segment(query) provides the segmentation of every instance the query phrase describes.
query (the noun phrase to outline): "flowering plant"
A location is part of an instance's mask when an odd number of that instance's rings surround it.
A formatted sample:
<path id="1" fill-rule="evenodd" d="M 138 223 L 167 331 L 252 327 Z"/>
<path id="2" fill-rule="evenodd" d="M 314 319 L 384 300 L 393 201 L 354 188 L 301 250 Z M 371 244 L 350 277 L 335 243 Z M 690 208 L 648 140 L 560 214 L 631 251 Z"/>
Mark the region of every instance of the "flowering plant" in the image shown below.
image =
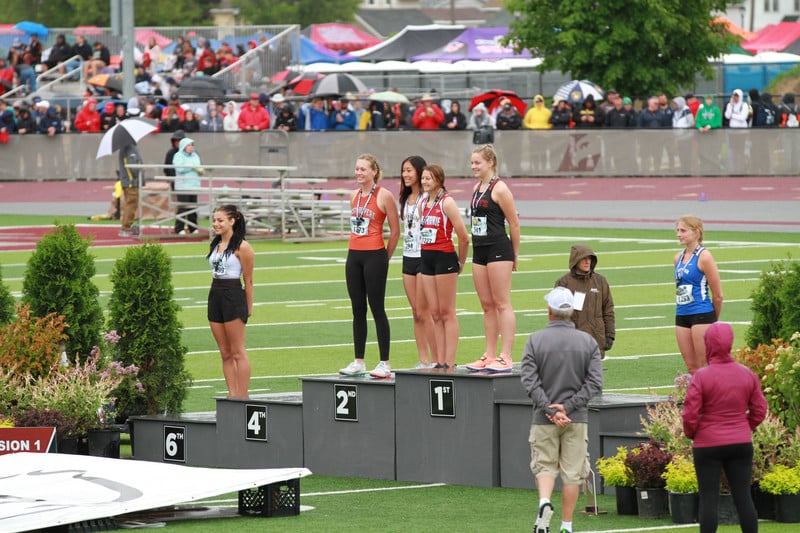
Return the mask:
<path id="1" fill-rule="evenodd" d="M 681 413 L 682 403 L 685 398 L 691 379 L 690 374 L 683 374 L 676 377 L 674 381 L 675 388 L 666 400 L 655 402 L 646 406 L 647 417 L 641 417 L 643 431 L 652 440 L 661 444 L 668 453 L 675 455 L 691 455 L 691 440 L 683 433 L 683 423 Z"/>
<path id="2" fill-rule="evenodd" d="M 628 454 L 628 449 L 623 446 L 617 447 L 617 452 L 614 456 L 608 457 L 602 457 L 597 460 L 597 466 L 599 474 L 603 477 L 604 483 L 609 486 L 628 487 L 634 487 L 634 481 L 630 470 L 625 464 L 625 459 Z"/>
<path id="3" fill-rule="evenodd" d="M 104 349 L 95 346 L 90 354 L 90 358 L 97 361 L 103 373 L 118 383 L 109 397 L 109 401 L 98 409 L 98 419 L 101 427 L 113 424 L 117 421 L 117 415 L 128 413 L 128 404 L 139 395 L 144 394 L 145 390 L 138 377 L 139 368 L 133 364 L 126 366 L 114 358 L 118 356 L 117 344 L 121 338 L 114 329 L 104 334 Z"/>
<path id="4" fill-rule="evenodd" d="M 686 494 L 699 492 L 697 477 L 693 461 L 685 455 L 677 455 L 666 465 L 666 469 L 662 476 L 665 481 L 665 487 L 669 492 Z"/>
<path id="5" fill-rule="evenodd" d="M 666 483 L 662 475 L 666 470 L 666 466 L 672 459 L 672 455 L 663 449 L 661 444 L 655 441 L 652 440 L 630 450 L 625 459 L 624 463 L 630 470 L 636 488 L 647 489 L 664 488 Z"/>

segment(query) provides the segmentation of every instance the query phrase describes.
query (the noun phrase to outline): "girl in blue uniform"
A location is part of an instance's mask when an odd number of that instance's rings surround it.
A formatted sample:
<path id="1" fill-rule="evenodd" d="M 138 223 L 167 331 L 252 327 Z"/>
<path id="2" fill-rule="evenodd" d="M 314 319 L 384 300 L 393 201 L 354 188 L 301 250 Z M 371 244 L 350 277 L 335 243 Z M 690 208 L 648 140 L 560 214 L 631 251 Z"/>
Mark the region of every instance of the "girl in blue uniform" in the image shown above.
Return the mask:
<path id="1" fill-rule="evenodd" d="M 676 221 L 676 231 L 679 242 L 685 247 L 674 257 L 674 275 L 676 286 L 676 339 L 681 353 L 690 374 L 707 365 L 705 348 L 704 335 L 710 324 L 718 321 L 722 308 L 723 296 L 718 268 L 710 252 L 702 246 L 703 238 L 703 223 L 696 215 L 684 215 Z"/>

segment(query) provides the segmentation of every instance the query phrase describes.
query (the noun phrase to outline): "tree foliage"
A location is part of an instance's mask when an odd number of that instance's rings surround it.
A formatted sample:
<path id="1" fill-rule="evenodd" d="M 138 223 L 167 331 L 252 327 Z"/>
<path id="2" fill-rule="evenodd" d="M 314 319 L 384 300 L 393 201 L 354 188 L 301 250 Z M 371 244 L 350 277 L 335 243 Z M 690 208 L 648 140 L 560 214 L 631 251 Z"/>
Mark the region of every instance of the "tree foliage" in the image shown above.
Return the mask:
<path id="1" fill-rule="evenodd" d="M 65 28 L 83 25 L 110 26 L 110 0 L 8 0 L 0 3 L 0 20 L 15 23 L 24 20 L 39 22 L 49 27 Z M 158 0 L 134 0 L 134 7 L 135 26 L 191 26 L 212 24 L 208 13 L 209 9 L 220 6 L 219 0 L 172 0 L 165 2 Z"/>
<path id="2" fill-rule="evenodd" d="M 314 23 L 337 22 L 345 22 L 353 20 L 360 4 L 360 0 L 242 0 L 238 2 L 245 24 L 259 25 L 280 24 L 299 24 L 302 28 Z"/>
<path id="3" fill-rule="evenodd" d="M 113 287 L 108 306 L 108 330 L 115 330 L 120 337 L 116 347 L 121 362 L 125 365 L 135 364 L 139 369 L 139 378 L 146 391 L 145 397 L 123 398 L 122 402 L 129 406 L 129 412 L 121 415 L 154 414 L 163 412 L 180 413 L 190 379 L 185 367 L 185 356 L 187 349 L 181 342 L 181 325 L 178 319 L 178 305 L 174 300 L 170 260 L 162 245 L 155 244 L 128 247 L 124 257 L 116 261 L 110 277 Z"/>
<path id="4" fill-rule="evenodd" d="M 66 321 L 66 351 L 70 359 L 75 357 L 86 358 L 99 341 L 103 317 L 101 308 L 98 302 L 99 290 L 92 280 L 96 272 L 93 256 L 88 251 L 90 240 L 82 238 L 74 225 L 57 226 L 37 243 L 36 249 L 29 258 L 22 288 L 22 303 L 29 305 L 33 317 L 44 317 L 51 313 L 62 315 Z"/>
<path id="5" fill-rule="evenodd" d="M 545 60 L 539 70 L 558 70 L 572 73 L 573 78 L 590 80 L 606 88 L 612 87 L 625 95 L 644 96 L 664 91 L 675 95 L 680 87 L 691 87 L 698 73 L 709 79 L 714 75 L 707 59 L 725 53 L 736 40 L 721 24 L 712 24 L 712 13 L 726 10 L 726 2 L 721 0 L 701 0 L 694 2 L 681 2 L 677 0 L 574 0 L 567 2 L 556 0 L 506 0 L 506 9 L 520 16 L 511 22 L 508 38 Z"/>
<path id="6" fill-rule="evenodd" d="M 2 270 L 0 267 L 0 325 L 6 324 L 10 322 L 14 315 L 14 306 L 15 300 L 8 287 L 2 280 Z"/>

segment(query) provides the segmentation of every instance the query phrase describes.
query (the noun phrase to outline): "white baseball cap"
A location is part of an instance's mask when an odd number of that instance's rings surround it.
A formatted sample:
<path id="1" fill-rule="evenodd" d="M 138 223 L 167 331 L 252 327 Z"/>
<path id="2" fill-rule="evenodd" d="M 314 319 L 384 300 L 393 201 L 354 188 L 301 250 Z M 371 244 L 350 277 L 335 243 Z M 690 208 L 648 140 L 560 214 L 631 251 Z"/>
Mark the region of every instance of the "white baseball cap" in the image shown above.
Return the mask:
<path id="1" fill-rule="evenodd" d="M 550 308 L 556 311 L 570 311 L 574 309 L 574 300 L 573 293 L 568 288 L 559 286 L 554 288 L 545 296 L 545 300 Z"/>

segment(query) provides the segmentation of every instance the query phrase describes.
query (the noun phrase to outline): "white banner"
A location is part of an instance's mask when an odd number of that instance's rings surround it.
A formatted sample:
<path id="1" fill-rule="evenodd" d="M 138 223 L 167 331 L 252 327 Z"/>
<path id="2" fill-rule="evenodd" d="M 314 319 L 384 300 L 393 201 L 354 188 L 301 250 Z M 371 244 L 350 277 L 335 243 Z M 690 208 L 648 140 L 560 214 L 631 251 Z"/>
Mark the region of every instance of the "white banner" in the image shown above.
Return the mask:
<path id="1" fill-rule="evenodd" d="M 303 477 L 312 474 L 307 468 L 258 469 L 224 469 L 192 467 L 151 462 L 61 454 L 18 453 L 0 456 L 0 531 L 10 532 L 26 531 L 102 518 L 187 502 Z"/>

